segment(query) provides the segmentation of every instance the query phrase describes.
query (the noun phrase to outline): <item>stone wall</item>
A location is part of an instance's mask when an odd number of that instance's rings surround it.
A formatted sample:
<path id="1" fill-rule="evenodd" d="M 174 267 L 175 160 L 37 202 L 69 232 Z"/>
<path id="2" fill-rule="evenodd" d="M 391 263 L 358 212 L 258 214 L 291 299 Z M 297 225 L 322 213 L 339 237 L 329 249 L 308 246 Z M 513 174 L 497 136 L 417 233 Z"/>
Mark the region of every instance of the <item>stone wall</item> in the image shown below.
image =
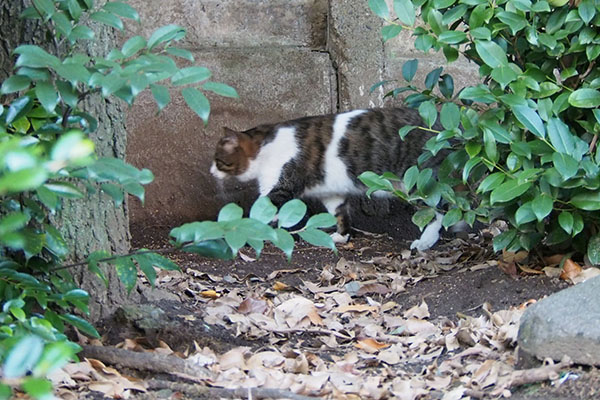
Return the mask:
<path id="1" fill-rule="evenodd" d="M 187 29 L 187 35 L 181 46 L 193 52 L 197 64 L 211 68 L 213 79 L 236 87 L 240 99 L 226 99 L 211 95 L 211 117 L 207 126 L 187 107 L 180 96 L 172 92 L 173 102 L 159 116 L 150 93 L 144 93 L 130 111 L 128 121 L 128 160 L 136 166 L 150 168 L 156 175 L 155 182 L 148 186 L 145 207 L 135 200 L 130 202 L 132 231 L 136 234 L 135 226 L 168 228 L 187 221 L 214 218 L 219 208 L 231 200 L 247 206 L 257 195 L 254 187 L 231 183 L 219 188 L 208 172 L 215 146 L 224 126 L 236 129 L 247 129 L 261 123 L 270 123 L 303 116 L 329 113 L 358 108 L 385 106 L 382 89 L 369 94 L 370 85 L 384 79 L 399 78 L 402 62 L 417 57 L 423 60 L 422 74 L 444 63 L 440 56 L 424 56 L 412 47 L 412 39 L 405 33 L 384 45 L 380 37 L 381 20 L 370 12 L 366 0 L 173 0 L 166 2 L 159 0 L 130 0 L 131 4 L 139 10 L 144 25 L 134 27 L 129 33 L 149 35 L 155 27 L 171 23 L 179 24 Z M 476 75 L 475 70 L 465 74 L 465 63 L 460 61 L 447 68 L 453 75 L 462 77 L 457 85 Z"/>

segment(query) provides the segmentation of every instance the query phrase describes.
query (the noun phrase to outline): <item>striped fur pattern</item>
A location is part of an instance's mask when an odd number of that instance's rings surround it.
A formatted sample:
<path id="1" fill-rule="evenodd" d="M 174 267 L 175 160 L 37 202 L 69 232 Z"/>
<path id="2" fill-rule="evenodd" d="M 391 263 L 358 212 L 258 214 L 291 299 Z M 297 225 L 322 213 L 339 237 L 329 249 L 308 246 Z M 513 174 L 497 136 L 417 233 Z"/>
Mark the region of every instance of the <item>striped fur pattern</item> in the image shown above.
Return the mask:
<path id="1" fill-rule="evenodd" d="M 366 188 L 357 178 L 364 170 L 379 173 L 391 171 L 400 176 L 415 163 L 425 143 L 432 136 L 423 130 L 415 129 L 402 141 L 397 131 L 405 125 L 422 126 L 422 120 L 416 110 L 406 108 L 357 110 L 337 114 L 302 118 L 272 125 L 264 125 L 242 132 L 227 130 L 218 143 L 210 173 L 221 179 L 232 176 L 242 181 L 257 180 L 261 196 L 268 196 L 277 207 L 293 198 L 312 197 L 321 200 L 329 212 L 338 218 L 337 231 L 332 237 L 338 242 L 347 241 L 350 230 L 350 213 L 347 200 L 350 195 L 365 193 Z M 426 242 L 414 247 L 421 249 L 428 248 L 436 242 L 438 237 L 426 238 Z M 441 161 L 439 157 L 428 162 L 432 167 Z"/>

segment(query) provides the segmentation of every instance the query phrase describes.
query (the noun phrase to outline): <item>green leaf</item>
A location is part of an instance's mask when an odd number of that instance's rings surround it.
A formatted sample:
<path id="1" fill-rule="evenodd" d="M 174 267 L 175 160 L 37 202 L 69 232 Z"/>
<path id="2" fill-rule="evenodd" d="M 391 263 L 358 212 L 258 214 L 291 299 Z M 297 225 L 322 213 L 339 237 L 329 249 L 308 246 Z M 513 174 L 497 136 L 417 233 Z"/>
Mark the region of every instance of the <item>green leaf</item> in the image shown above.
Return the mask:
<path id="1" fill-rule="evenodd" d="M 576 90 L 569 95 L 568 100 L 569 104 L 574 107 L 583 108 L 594 108 L 600 106 L 600 91 L 595 89 L 587 88 L 582 88 Z"/>
<path id="2" fill-rule="evenodd" d="M 394 0 L 393 4 L 394 10 L 399 20 L 404 24 L 409 26 L 413 26 L 415 22 L 415 8 L 413 4 L 410 0 Z"/>
<path id="3" fill-rule="evenodd" d="M 532 206 L 532 202 L 527 202 L 520 207 L 519 207 L 515 214 L 515 221 L 517 225 L 522 225 L 533 221 L 537 219 Z"/>
<path id="4" fill-rule="evenodd" d="M 596 8 L 594 0 L 582 0 L 579 4 L 577 8 L 579 15 L 585 24 L 589 24 L 591 20 L 595 17 L 596 13 Z"/>
<path id="5" fill-rule="evenodd" d="M 231 249 L 227 244 L 225 240 L 221 239 L 215 240 L 209 240 L 182 247 L 182 250 L 189 253 L 199 254 L 199 255 L 210 258 L 225 259 L 233 259 L 234 255 Z"/>
<path id="6" fill-rule="evenodd" d="M 37 68 L 56 67 L 62 62 L 55 56 L 51 55 L 41 48 L 34 45 L 21 45 L 13 51 L 15 54 L 19 54 L 15 66 L 20 67 L 26 66 L 28 67 Z"/>
<path id="7" fill-rule="evenodd" d="M 594 265 L 600 265 L 600 235 L 595 235 L 590 238 L 588 244 L 587 255 L 590 262 Z"/>
<path id="8" fill-rule="evenodd" d="M 93 20 L 115 28 L 122 31 L 124 27 L 122 20 L 112 13 L 107 12 L 103 11 L 97 11 L 90 14 L 89 19 Z"/>
<path id="9" fill-rule="evenodd" d="M 438 116 L 438 112 L 435 106 L 432 101 L 422 102 L 418 109 L 419 113 L 426 125 L 430 128 L 434 125 L 436 121 Z"/>
<path id="10" fill-rule="evenodd" d="M 33 373 L 36 376 L 45 376 L 56 369 L 61 367 L 74 357 L 75 353 L 75 350 L 73 346 L 64 342 L 54 342 L 46 345 L 41 357 L 35 367 Z"/>
<path id="11" fill-rule="evenodd" d="M 536 197 L 532 202 L 532 209 L 538 221 L 542 222 L 541 221 L 552 212 L 553 208 L 553 199 L 547 195 L 541 194 Z"/>
<path id="12" fill-rule="evenodd" d="M 176 40 L 184 36 L 185 36 L 185 29 L 177 25 L 172 24 L 161 27 L 154 31 L 148 40 L 147 47 L 150 51 L 156 46 L 162 43 L 167 42 L 172 40 Z"/>
<path id="13" fill-rule="evenodd" d="M 510 201 L 521 195 L 527 191 L 531 187 L 532 183 L 530 182 L 526 182 L 519 184 L 518 179 L 512 179 L 505 182 L 491 192 L 490 199 L 491 204 Z"/>
<path id="14" fill-rule="evenodd" d="M 320 230 L 311 228 L 308 228 L 299 232 L 300 237 L 307 242 L 316 246 L 326 247 L 331 249 L 337 253 L 337 250 L 334 242 L 330 235 Z"/>
<path id="15" fill-rule="evenodd" d="M 402 140 L 404 140 L 407 135 L 414 129 L 417 127 L 412 125 L 408 125 L 399 129 L 398 133 Z"/>
<path id="16" fill-rule="evenodd" d="M 223 222 L 237 220 L 242 219 L 243 215 L 243 209 L 235 203 L 229 203 L 222 208 L 219 213 L 218 218 L 218 222 Z"/>
<path id="17" fill-rule="evenodd" d="M 331 214 L 327 213 L 320 213 L 310 217 L 305 226 L 305 228 L 327 228 L 336 225 L 337 221 L 336 217 Z"/>
<path id="18" fill-rule="evenodd" d="M 151 84 L 150 88 L 158 107 L 159 111 L 168 105 L 171 99 L 169 91 L 167 88 L 161 85 Z"/>
<path id="19" fill-rule="evenodd" d="M 440 112 L 440 121 L 444 129 L 451 130 L 458 128 L 460 123 L 460 111 L 457 105 L 453 103 L 444 103 Z"/>
<path id="20" fill-rule="evenodd" d="M 166 50 L 167 53 L 174 56 L 185 59 L 191 62 L 192 62 L 196 61 L 193 55 L 189 50 L 173 47 L 168 47 Z"/>
<path id="21" fill-rule="evenodd" d="M 445 31 L 440 34 L 438 38 L 438 41 L 442 43 L 451 44 L 459 44 L 464 42 L 467 41 L 467 36 L 465 32 L 459 31 Z"/>
<path id="22" fill-rule="evenodd" d="M 391 25 L 387 25 L 383 26 L 381 30 L 382 36 L 384 43 L 389 40 L 395 37 L 402 31 L 402 27 L 400 25 L 392 24 Z"/>
<path id="23" fill-rule="evenodd" d="M 205 67 L 195 66 L 180 69 L 171 79 L 172 83 L 175 85 L 183 85 L 195 83 L 206 80 L 211 77 L 211 71 Z"/>
<path id="24" fill-rule="evenodd" d="M 121 50 L 122 54 L 126 57 L 131 57 L 145 47 L 147 43 L 145 39 L 141 36 L 133 36 L 124 43 Z"/>
<path id="25" fill-rule="evenodd" d="M 505 11 L 501 11 L 497 13 L 496 12 L 496 16 L 499 20 L 508 25 L 508 27 L 513 35 L 514 35 L 528 25 L 528 22 L 526 18 L 516 13 L 512 12 Z"/>
<path id="26" fill-rule="evenodd" d="M 13 192 L 19 192 L 36 189 L 45 182 L 48 176 L 46 171 L 39 167 L 33 167 L 31 168 L 27 168 L 16 171 L 3 174 L 0 178 L 0 193 Z"/>
<path id="27" fill-rule="evenodd" d="M 244 231 L 238 230 L 232 230 L 226 232 L 225 236 L 225 240 L 231 249 L 234 254 L 237 254 L 238 250 L 243 247 L 246 243 L 249 237 Z"/>
<path id="28" fill-rule="evenodd" d="M 94 31 L 88 27 L 83 25 L 78 25 L 74 27 L 69 36 L 69 40 L 75 41 L 76 40 L 83 39 L 90 40 L 94 39 L 95 35 Z"/>
<path id="29" fill-rule="evenodd" d="M 84 198 L 84 193 L 74 185 L 70 183 L 66 182 L 50 182 L 43 185 L 43 189 L 44 188 L 62 197 L 69 198 Z"/>
<path id="30" fill-rule="evenodd" d="M 442 220 L 442 224 L 446 229 L 454 225 L 459 222 L 462 218 L 462 210 L 459 208 L 452 208 L 445 214 Z"/>
<path id="31" fill-rule="evenodd" d="M 600 192 L 596 191 L 592 192 L 587 191 L 578 194 L 572 197 L 570 203 L 574 206 L 580 209 L 588 211 L 593 211 L 600 210 Z"/>
<path id="32" fill-rule="evenodd" d="M 51 225 L 45 224 L 44 227 L 46 231 L 45 235 L 46 237 L 45 246 L 48 250 L 61 259 L 65 257 L 69 254 L 70 250 L 69 246 L 59 231 L 55 227 Z"/>
<path id="33" fill-rule="evenodd" d="M 139 15 L 137 11 L 133 7 L 128 4 L 120 2 L 110 1 L 105 4 L 102 8 L 107 11 L 121 17 L 131 19 L 139 23 Z"/>
<path id="34" fill-rule="evenodd" d="M 501 172 L 495 172 L 486 177 L 479 185 L 476 192 L 483 193 L 493 190 L 499 186 L 503 183 L 506 177 L 505 173 Z"/>
<path id="35" fill-rule="evenodd" d="M 402 75 L 403 77 L 407 82 L 411 82 L 415 75 L 417 71 L 418 65 L 418 61 L 417 59 L 413 59 L 408 61 L 407 61 L 403 64 L 402 69 Z"/>
<path id="36" fill-rule="evenodd" d="M 552 160 L 554 165 L 556 169 L 560 173 L 564 180 L 567 180 L 576 175 L 579 169 L 579 162 L 572 157 L 567 154 L 556 152 L 552 154 Z"/>
<path id="37" fill-rule="evenodd" d="M 283 229 L 276 229 L 275 231 L 277 235 L 277 240 L 273 242 L 277 247 L 283 251 L 289 262 L 291 259 L 293 250 L 295 242 L 291 234 Z"/>
<path id="38" fill-rule="evenodd" d="M 419 175 L 419 170 L 417 166 L 413 166 L 411 167 L 405 171 L 403 179 L 403 183 L 406 191 L 410 192 L 416 183 Z"/>
<path id="39" fill-rule="evenodd" d="M 9 379 L 12 378 L 18 378 L 24 376 L 28 371 L 32 370 L 39 359 L 42 353 L 44 345 L 42 339 L 37 336 L 31 335 L 27 335 L 20 339 L 8 352 L 2 368 L 4 377 Z"/>
<path id="40" fill-rule="evenodd" d="M 447 98 L 447 99 L 451 99 L 453 97 L 454 89 L 454 82 L 452 76 L 448 74 L 441 75 L 441 79 L 438 83 L 439 89 L 443 96 Z"/>
<path id="41" fill-rule="evenodd" d="M 128 293 L 135 287 L 137 280 L 137 269 L 130 256 L 122 256 L 124 257 L 119 257 L 115 260 L 110 262 L 114 263 L 117 275 L 126 288 Z"/>
<path id="42" fill-rule="evenodd" d="M 508 65 L 508 60 L 505 52 L 499 45 L 492 41 L 476 40 L 475 43 L 475 47 L 477 52 L 485 64 L 493 68 L 496 68 Z"/>
<path id="43" fill-rule="evenodd" d="M 463 169 L 462 175 L 462 179 L 463 183 L 466 183 L 470 174 L 471 170 L 482 162 L 482 158 L 478 156 L 472 158 L 467 161 Z"/>
<path id="44" fill-rule="evenodd" d="M 264 196 L 257 199 L 251 208 L 249 215 L 250 218 L 254 219 L 266 224 L 270 223 L 277 214 L 277 207 L 274 206 L 269 198 Z"/>
<path id="45" fill-rule="evenodd" d="M 511 229 L 498 235 L 493 238 L 493 245 L 494 251 L 499 251 L 504 249 L 513 241 L 516 236 L 517 231 L 515 229 Z"/>
<path id="46" fill-rule="evenodd" d="M 181 244 L 187 242 L 195 242 L 222 238 L 225 232 L 221 224 L 213 221 L 205 221 L 199 222 L 188 223 L 176 228 L 172 229 L 170 233 L 170 236 L 175 238 L 178 244 Z"/>
<path id="47" fill-rule="evenodd" d="M 575 139 L 568 126 L 558 118 L 550 118 L 548 122 L 548 134 L 550 141 L 555 148 L 558 152 L 567 154 L 574 155 L 575 145 Z"/>
<path id="48" fill-rule="evenodd" d="M 435 69 L 428 73 L 425 79 L 425 87 L 432 90 L 436 83 L 438 83 L 442 70 L 443 72 L 443 67 L 439 67 Z"/>
<path id="49" fill-rule="evenodd" d="M 559 216 L 558 219 L 559 223 L 562 228 L 566 233 L 571 234 L 573 231 L 573 226 L 574 220 L 573 216 L 570 212 L 566 211 L 562 211 Z"/>
<path id="50" fill-rule="evenodd" d="M 369 0 L 368 3 L 369 8 L 378 16 L 381 18 L 385 19 L 389 19 L 389 10 L 385 1 L 386 0 Z"/>
<path id="51" fill-rule="evenodd" d="M 485 128 L 483 136 L 485 153 L 488 159 L 494 162 L 498 161 L 498 155 L 496 143 L 495 139 L 493 135 L 490 130 L 486 129 Z"/>
<path id="52" fill-rule="evenodd" d="M 50 0 L 33 0 L 33 4 L 35 5 L 36 11 L 41 12 L 43 18 L 46 22 L 56 11 L 56 9 L 54 5 L 54 2 Z"/>
<path id="53" fill-rule="evenodd" d="M 235 89 L 228 85 L 223 83 L 215 82 L 207 82 L 202 85 L 202 88 L 205 90 L 211 91 L 221 96 L 232 98 L 237 98 L 239 97 Z"/>
<path id="54" fill-rule="evenodd" d="M 57 91 L 52 84 L 46 81 L 41 81 L 36 83 L 36 89 L 35 87 L 36 94 L 40 102 L 44 108 L 48 113 L 53 113 L 59 101 L 59 96 Z"/>
<path id="55" fill-rule="evenodd" d="M 530 131 L 535 135 L 544 139 L 545 135 L 545 128 L 543 122 L 539 116 L 536 111 L 527 106 L 515 106 L 511 108 L 516 118 Z"/>
<path id="56" fill-rule="evenodd" d="M 7 94 L 16 92 L 24 90 L 29 88 L 31 81 L 29 77 L 22 75 L 12 75 L 7 78 L 2 84 L 0 88 L 0 94 Z"/>
<path id="57" fill-rule="evenodd" d="M 72 325 L 85 334 L 94 338 L 100 339 L 100 336 L 96 330 L 89 322 L 82 318 L 72 314 L 59 314 L 60 318 L 65 321 Z"/>
<path id="58" fill-rule="evenodd" d="M 278 228 L 288 228 L 293 226 L 299 223 L 302 219 L 306 213 L 307 207 L 302 201 L 297 199 L 293 199 L 285 203 L 280 209 L 278 215 Z"/>
<path id="59" fill-rule="evenodd" d="M 24 115 L 32 108 L 33 102 L 31 98 L 27 96 L 22 97 L 18 98 L 11 102 L 6 113 L 4 117 L 6 124 L 10 124 L 19 119 Z"/>
<path id="60" fill-rule="evenodd" d="M 493 69 L 491 73 L 491 77 L 497 82 L 501 85 L 502 89 L 503 89 L 509 84 L 517 79 L 518 75 L 510 66 L 506 65 L 505 66 L 501 66 Z"/>
<path id="61" fill-rule="evenodd" d="M 435 216 L 435 210 L 431 208 L 425 208 L 427 209 L 422 209 L 413 214 L 412 218 L 412 222 L 416 225 L 422 230 L 432 220 Z"/>
<path id="62" fill-rule="evenodd" d="M 210 104 L 208 100 L 205 95 L 195 88 L 188 88 L 183 88 L 182 93 L 184 99 L 190 108 L 203 120 L 205 125 L 208 121 L 210 110 Z"/>

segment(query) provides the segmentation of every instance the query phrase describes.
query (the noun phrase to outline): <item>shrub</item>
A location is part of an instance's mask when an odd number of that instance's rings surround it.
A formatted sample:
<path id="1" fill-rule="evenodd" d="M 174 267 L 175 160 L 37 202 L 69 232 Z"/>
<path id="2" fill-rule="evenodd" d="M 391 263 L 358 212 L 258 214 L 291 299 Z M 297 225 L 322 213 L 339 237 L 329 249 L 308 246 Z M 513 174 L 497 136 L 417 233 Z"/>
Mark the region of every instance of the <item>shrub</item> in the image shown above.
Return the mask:
<path id="1" fill-rule="evenodd" d="M 192 53 L 174 45 L 186 35 L 184 29 L 173 24 L 159 28 L 147 39 L 140 36 L 131 37 L 119 48 L 113 48 L 108 54 L 93 57 L 81 51 L 80 42 L 98 40 L 86 22 L 96 21 L 122 31 L 124 18 L 138 21 L 138 13 L 128 4 L 114 1 L 98 5 L 89 0 L 32 0 L 32 6 L 23 11 L 23 17 L 40 20 L 51 43 L 46 43 L 54 52 L 32 44 L 18 46 L 14 51 L 16 55 L 15 73 L 1 83 L 0 92 L 4 96 L 0 105 L 0 281 L 0 358 L 3 381 L 0 385 L 0 398 L 11 398 L 12 386 L 19 386 L 34 398 L 48 398 L 53 386 L 45 378 L 48 372 L 73 358 L 80 346 L 68 340 L 65 331 L 69 325 L 92 337 L 99 337 L 97 331 L 83 316 L 88 315 L 89 294 L 77 286 L 69 271 L 70 267 L 85 265 L 108 284 L 100 264 L 111 264 L 129 292 L 135 286 L 139 269 L 153 285 L 157 274 L 153 268 L 174 269 L 179 268 L 164 256 L 143 249 L 126 255 L 113 255 L 103 250 L 89 255 L 85 261 L 66 265 L 71 255 L 69 246 L 49 216 L 61 212 L 63 200 L 76 201 L 98 190 L 111 197 L 116 206 L 121 206 L 126 195 L 130 194 L 144 200 L 144 186 L 154 179 L 148 169 L 138 169 L 118 158 L 98 157 L 89 135 L 99 126 L 96 118 L 85 110 L 85 99 L 96 93 L 132 104 L 138 94 L 149 87 L 160 111 L 170 102 L 169 90 L 162 82 L 179 88 L 188 105 L 206 122 L 210 112 L 210 104 L 203 92 L 210 91 L 222 96 L 237 97 L 236 91 L 226 84 L 208 81 L 212 72 L 201 66 L 178 67 L 173 57 L 190 62 L 195 61 Z M 297 224 L 305 214 L 306 206 L 298 200 L 289 201 L 278 210 L 265 197 L 255 203 L 248 218 L 244 218 L 239 207 L 231 203 L 222 209 L 218 221 L 187 224 L 172 230 L 173 248 L 212 257 L 231 258 L 248 242 L 260 254 L 265 239 L 271 241 L 290 257 L 294 246 L 292 235 L 283 229 Z M 318 229 L 335 224 L 335 218 L 327 213 L 311 217 L 298 234 L 308 241 L 335 249 L 331 238 Z M 278 228 L 267 225 L 278 215 Z"/>
<path id="2" fill-rule="evenodd" d="M 410 201 L 423 201 L 430 207 L 416 212 L 413 221 L 422 228 L 429 222 L 443 199 L 449 206 L 442 223 L 447 228 L 461 220 L 471 224 L 477 219 L 487 222 L 500 218 L 508 221 L 511 228 L 496 237 L 493 242 L 495 250 L 530 250 L 537 246 L 573 246 L 581 252 L 586 252 L 593 263 L 600 263 L 598 227 L 600 204 L 599 152 L 597 142 L 600 125 L 600 71 L 596 66 L 600 52 L 600 6 L 593 0 L 570 2 L 515 0 L 490 2 L 482 0 L 393 0 L 393 14 L 383 0 L 369 0 L 369 8 L 388 23 L 382 29 L 383 40 L 388 40 L 404 30 L 412 31 L 415 47 L 424 52 L 441 50 L 449 64 L 461 55 L 477 65 L 482 83 L 464 88 L 455 94 L 453 80 L 441 67 L 429 72 L 422 90 L 411 84 L 418 65 L 417 59 L 403 65 L 402 74 L 408 85 L 391 89 L 386 95 L 410 94 L 404 99 L 408 105 L 416 107 L 430 129 L 438 117 L 444 129 L 433 133 L 422 159 L 445 148 L 454 148 L 434 180 L 430 171 L 412 167 L 402 178 L 407 192 L 400 195 Z M 366 174 L 362 179 L 373 188 L 388 186 L 385 177 Z M 461 183 L 469 189 L 462 192 L 454 188 Z M 416 24 L 416 16 L 420 16 L 425 25 Z M 458 179 L 451 171 L 460 171 Z M 411 128 L 400 130 L 401 135 Z"/>

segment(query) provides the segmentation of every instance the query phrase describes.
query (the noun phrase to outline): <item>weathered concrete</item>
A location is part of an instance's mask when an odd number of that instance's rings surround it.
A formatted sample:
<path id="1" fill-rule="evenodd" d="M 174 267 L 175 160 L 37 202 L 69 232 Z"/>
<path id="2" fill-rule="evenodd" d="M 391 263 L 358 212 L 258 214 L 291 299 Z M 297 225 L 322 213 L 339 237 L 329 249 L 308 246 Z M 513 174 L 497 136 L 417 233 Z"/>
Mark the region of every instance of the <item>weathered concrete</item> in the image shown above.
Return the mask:
<path id="1" fill-rule="evenodd" d="M 315 49 L 324 49 L 326 42 L 327 0 L 271 0 L 267 1 L 245 0 L 130 0 L 130 4 L 139 10 L 143 25 L 129 24 L 130 33 L 141 34 L 147 37 L 158 27 L 174 23 L 186 28 L 187 32 L 186 38 L 181 42 L 183 46 L 196 49 L 209 46 L 226 47 L 300 46 Z"/>
<path id="2" fill-rule="evenodd" d="M 600 276 L 554 294 L 529 307 L 522 317 L 518 336 L 519 350 L 541 359 L 548 357 L 558 361 L 567 354 L 575 363 L 600 366 L 600 303 Z"/>
<path id="3" fill-rule="evenodd" d="M 229 99 L 209 95 L 211 102 L 211 114 L 208 126 L 204 127 L 199 117 L 190 110 L 176 91 L 172 92 L 173 102 L 160 114 L 156 116 L 156 106 L 150 93 L 143 93 L 129 114 L 128 124 L 129 136 L 128 161 L 139 167 L 151 168 L 155 175 L 155 181 L 147 187 L 146 203 L 144 208 L 135 198 L 130 203 L 132 224 L 147 226 L 172 226 L 193 220 L 214 218 L 219 208 L 227 202 L 233 201 L 247 205 L 256 197 L 256 192 L 248 185 L 232 184 L 220 189 L 209 173 L 209 168 L 214 152 L 214 147 L 224 127 L 242 130 L 261 124 L 290 119 L 302 116 L 332 113 L 331 91 L 335 84 L 331 79 L 332 73 L 329 56 L 325 53 L 287 48 L 264 49 L 247 49 L 195 52 L 195 57 L 214 72 L 214 80 L 226 82 L 237 89 L 241 99 Z"/>
<path id="4" fill-rule="evenodd" d="M 329 28 L 328 47 L 338 74 L 338 111 L 344 111 L 359 108 L 371 108 L 384 106 L 382 90 L 369 93 L 369 89 L 373 84 L 382 80 L 384 76 L 384 50 L 380 31 L 382 26 L 382 20 L 371 12 L 366 1 L 331 0 L 329 14 Z"/>

